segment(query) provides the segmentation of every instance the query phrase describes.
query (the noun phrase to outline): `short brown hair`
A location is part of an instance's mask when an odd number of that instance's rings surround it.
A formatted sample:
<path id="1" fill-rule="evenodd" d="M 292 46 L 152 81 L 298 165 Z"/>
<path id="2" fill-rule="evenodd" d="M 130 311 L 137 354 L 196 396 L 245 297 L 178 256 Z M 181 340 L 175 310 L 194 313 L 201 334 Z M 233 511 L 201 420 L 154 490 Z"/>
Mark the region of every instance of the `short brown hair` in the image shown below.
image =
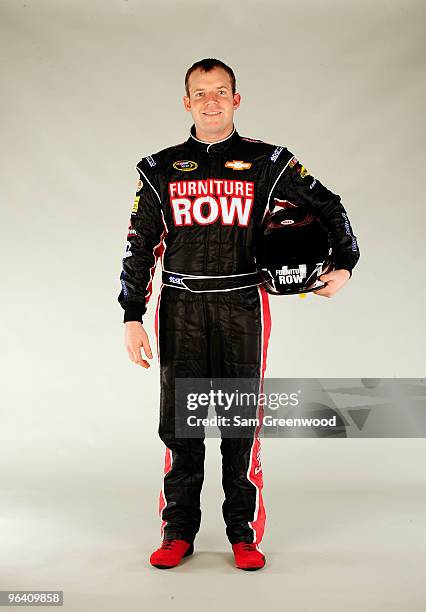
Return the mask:
<path id="1" fill-rule="evenodd" d="M 215 67 L 219 67 L 223 69 L 227 72 L 231 80 L 232 90 L 233 96 L 236 91 L 236 79 L 233 70 L 223 62 L 220 60 L 212 58 L 205 58 L 195 63 L 187 70 L 185 78 L 185 88 L 187 96 L 189 97 L 189 90 L 188 83 L 190 75 L 197 69 L 201 69 L 207 72 L 211 70 Z"/>

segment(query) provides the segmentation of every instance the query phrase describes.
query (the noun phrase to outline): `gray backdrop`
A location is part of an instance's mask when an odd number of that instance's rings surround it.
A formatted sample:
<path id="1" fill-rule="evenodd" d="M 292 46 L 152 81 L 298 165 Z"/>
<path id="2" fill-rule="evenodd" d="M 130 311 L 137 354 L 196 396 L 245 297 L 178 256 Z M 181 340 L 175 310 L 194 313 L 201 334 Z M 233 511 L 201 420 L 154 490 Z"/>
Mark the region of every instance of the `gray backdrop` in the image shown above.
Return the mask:
<path id="1" fill-rule="evenodd" d="M 134 167 L 141 157 L 186 139 L 191 120 L 182 103 L 185 70 L 201 57 L 218 57 L 234 68 L 242 103 L 234 118 L 240 134 L 287 146 L 319 180 L 341 195 L 360 243 L 361 259 L 348 286 L 330 301 L 319 296 L 271 298 L 273 325 L 266 374 L 271 377 L 420 377 L 424 375 L 425 293 L 423 278 L 424 207 L 425 5 L 419 1 L 273 1 L 160 2 L 105 0 L 3 0 L 0 4 L 2 223 L 2 419 L 2 543 L 0 588 L 64 589 L 66 610 L 108 610 L 156 602 L 161 609 L 173 601 L 190 609 L 199 605 L 201 594 L 213 607 L 225 598 L 249 609 L 280 600 L 295 610 L 401 610 L 421 610 L 426 591 L 419 571 L 426 555 L 419 534 L 424 527 L 424 440 L 269 440 L 262 445 L 268 522 L 263 547 L 270 563 L 243 588 L 248 574 L 234 570 L 221 518 L 220 459 L 216 440 L 209 440 L 198 556 L 168 574 L 147 566 L 147 555 L 159 543 L 159 522 L 156 514 L 164 451 L 158 437 L 158 366 L 154 358 L 148 373 L 129 361 L 123 343 L 122 311 L 116 300 L 120 288 L 118 280 L 137 175 Z M 154 349 L 153 319 L 156 301 L 152 299 L 145 323 Z"/>

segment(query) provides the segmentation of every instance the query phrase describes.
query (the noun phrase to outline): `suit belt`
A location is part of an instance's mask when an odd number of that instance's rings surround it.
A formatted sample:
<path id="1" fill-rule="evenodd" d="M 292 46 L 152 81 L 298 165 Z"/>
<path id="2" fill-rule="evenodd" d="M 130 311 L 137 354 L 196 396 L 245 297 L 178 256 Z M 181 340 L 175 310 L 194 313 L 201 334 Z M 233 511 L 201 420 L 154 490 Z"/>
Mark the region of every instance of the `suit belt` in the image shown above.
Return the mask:
<path id="1" fill-rule="evenodd" d="M 179 289 L 185 289 L 194 292 L 210 292 L 229 291 L 258 285 L 265 282 L 265 278 L 259 270 L 252 272 L 240 274 L 223 276 L 197 275 L 184 274 L 163 270 L 162 275 L 162 283 L 167 286 L 173 287 Z"/>

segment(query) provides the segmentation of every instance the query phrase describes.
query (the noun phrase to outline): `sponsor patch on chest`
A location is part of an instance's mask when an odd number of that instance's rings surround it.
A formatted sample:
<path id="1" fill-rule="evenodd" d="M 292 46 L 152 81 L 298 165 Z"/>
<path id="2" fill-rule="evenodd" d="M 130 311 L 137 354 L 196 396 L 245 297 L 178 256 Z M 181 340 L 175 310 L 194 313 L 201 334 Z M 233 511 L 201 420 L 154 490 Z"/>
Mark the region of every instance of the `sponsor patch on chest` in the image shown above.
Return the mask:
<path id="1" fill-rule="evenodd" d="M 226 168 L 230 168 L 234 170 L 247 170 L 251 168 L 252 164 L 251 162 L 245 162 L 241 160 L 231 160 L 233 161 L 228 161 L 224 164 Z"/>
<path id="2" fill-rule="evenodd" d="M 247 181 L 213 179 L 169 182 L 169 188 L 170 204 L 172 209 L 175 226 L 189 226 L 194 224 L 207 225 L 217 222 L 227 226 L 236 225 L 242 227 L 248 227 L 254 199 L 254 183 Z"/>

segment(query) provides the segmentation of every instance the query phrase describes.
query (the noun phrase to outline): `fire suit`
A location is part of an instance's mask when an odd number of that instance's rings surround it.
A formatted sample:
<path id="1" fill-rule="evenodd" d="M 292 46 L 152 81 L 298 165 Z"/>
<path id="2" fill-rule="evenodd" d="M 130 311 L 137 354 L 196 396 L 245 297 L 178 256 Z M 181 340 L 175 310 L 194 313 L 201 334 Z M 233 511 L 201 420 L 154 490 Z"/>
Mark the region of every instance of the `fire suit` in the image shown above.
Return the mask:
<path id="1" fill-rule="evenodd" d="M 121 277 L 122 289 L 118 299 L 124 310 L 124 321 L 142 321 L 152 290 L 152 280 L 157 259 L 161 258 L 164 274 L 156 311 L 156 330 L 160 369 L 161 389 L 159 435 L 166 446 L 163 487 L 160 494 L 159 507 L 164 537 L 193 541 L 200 525 L 200 494 L 203 482 L 205 449 L 203 438 L 180 438 L 175 435 L 174 382 L 176 378 L 263 378 L 271 325 L 267 293 L 259 284 L 226 290 L 193 292 L 179 286 L 179 275 L 238 278 L 256 270 L 254 238 L 265 214 L 283 199 L 305 206 L 316 214 L 331 233 L 336 259 L 336 269 L 344 268 L 351 272 L 359 257 L 357 242 L 340 198 L 315 179 L 287 148 L 240 136 L 234 126 L 230 136 L 211 144 L 197 139 L 194 124 L 186 141 L 146 157 L 138 163 L 139 181 L 132 211 Z M 263 477 L 260 456 L 259 427 L 250 438 L 221 438 L 222 480 L 225 498 L 222 508 L 228 538 L 232 544 L 243 541 L 259 544 L 264 531 L 265 511 L 262 496 Z"/>

